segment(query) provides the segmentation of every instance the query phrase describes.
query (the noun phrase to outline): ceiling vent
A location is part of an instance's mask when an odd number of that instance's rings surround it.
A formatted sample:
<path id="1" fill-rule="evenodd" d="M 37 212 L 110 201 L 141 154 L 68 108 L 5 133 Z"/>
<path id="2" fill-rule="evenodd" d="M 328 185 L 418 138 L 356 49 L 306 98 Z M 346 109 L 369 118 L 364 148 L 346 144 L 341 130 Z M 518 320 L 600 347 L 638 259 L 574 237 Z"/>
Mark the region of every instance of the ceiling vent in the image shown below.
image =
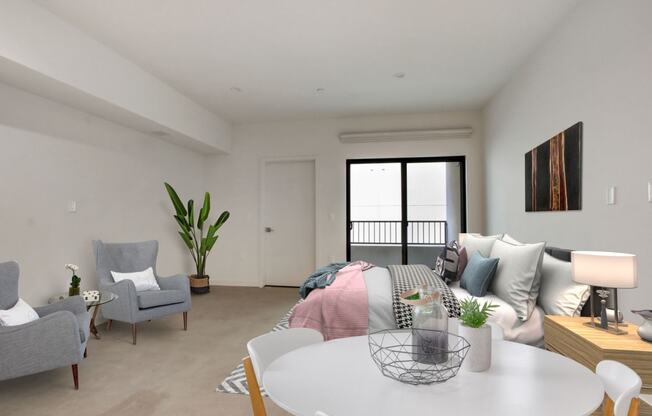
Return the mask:
<path id="1" fill-rule="evenodd" d="M 382 142 L 408 141 L 441 139 L 464 138 L 470 138 L 473 132 L 472 128 L 468 127 L 460 128 L 435 129 L 413 130 L 390 131 L 370 132 L 347 132 L 339 134 L 339 138 L 342 143 L 359 143 Z"/>

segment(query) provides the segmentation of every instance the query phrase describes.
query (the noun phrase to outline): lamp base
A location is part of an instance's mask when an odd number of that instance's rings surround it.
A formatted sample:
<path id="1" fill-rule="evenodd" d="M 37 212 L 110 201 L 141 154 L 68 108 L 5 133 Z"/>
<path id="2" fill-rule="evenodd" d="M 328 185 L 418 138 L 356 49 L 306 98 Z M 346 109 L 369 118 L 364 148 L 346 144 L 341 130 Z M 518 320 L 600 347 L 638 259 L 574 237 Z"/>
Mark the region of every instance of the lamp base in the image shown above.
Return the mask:
<path id="1" fill-rule="evenodd" d="M 594 323 L 596 322 L 585 322 L 584 325 L 591 328 L 616 335 L 625 335 L 629 333 L 625 330 L 619 328 L 624 325 L 619 324 L 617 329 L 615 326 L 613 326 L 609 325 L 606 329 L 599 326 Z"/>

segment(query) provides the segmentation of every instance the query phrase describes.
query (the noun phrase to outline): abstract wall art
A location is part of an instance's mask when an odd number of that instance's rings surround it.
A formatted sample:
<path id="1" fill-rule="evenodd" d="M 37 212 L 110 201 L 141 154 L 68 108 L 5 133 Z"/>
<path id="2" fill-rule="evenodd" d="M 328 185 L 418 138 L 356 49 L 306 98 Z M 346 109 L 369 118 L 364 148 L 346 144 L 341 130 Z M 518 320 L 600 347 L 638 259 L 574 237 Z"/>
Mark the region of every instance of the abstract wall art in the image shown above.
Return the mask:
<path id="1" fill-rule="evenodd" d="M 582 184 L 582 140 L 583 122 L 578 122 L 525 154 L 525 207 L 527 212 L 540 211 L 558 211 L 581 210 Z"/>

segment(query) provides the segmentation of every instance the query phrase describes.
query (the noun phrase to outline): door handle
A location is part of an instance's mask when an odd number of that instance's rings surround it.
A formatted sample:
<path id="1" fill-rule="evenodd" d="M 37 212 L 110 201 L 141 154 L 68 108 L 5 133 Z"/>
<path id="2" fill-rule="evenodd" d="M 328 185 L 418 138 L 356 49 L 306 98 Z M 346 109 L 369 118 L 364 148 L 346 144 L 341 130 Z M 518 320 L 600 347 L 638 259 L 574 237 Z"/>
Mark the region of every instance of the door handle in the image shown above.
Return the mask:
<path id="1" fill-rule="evenodd" d="M 264 230 L 266 233 L 270 233 L 274 231 L 271 227 L 265 227 Z"/>

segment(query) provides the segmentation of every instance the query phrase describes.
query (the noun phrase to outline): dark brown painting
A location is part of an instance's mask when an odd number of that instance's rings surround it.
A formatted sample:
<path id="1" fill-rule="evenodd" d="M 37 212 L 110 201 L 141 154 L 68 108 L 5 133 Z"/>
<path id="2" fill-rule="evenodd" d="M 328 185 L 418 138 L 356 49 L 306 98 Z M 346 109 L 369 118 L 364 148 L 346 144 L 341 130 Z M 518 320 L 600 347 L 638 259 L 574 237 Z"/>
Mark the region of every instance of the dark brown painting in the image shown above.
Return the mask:
<path id="1" fill-rule="evenodd" d="M 525 154 L 525 204 L 527 212 L 538 211 L 556 211 L 581 210 L 582 133 L 583 123 L 579 122 Z"/>

